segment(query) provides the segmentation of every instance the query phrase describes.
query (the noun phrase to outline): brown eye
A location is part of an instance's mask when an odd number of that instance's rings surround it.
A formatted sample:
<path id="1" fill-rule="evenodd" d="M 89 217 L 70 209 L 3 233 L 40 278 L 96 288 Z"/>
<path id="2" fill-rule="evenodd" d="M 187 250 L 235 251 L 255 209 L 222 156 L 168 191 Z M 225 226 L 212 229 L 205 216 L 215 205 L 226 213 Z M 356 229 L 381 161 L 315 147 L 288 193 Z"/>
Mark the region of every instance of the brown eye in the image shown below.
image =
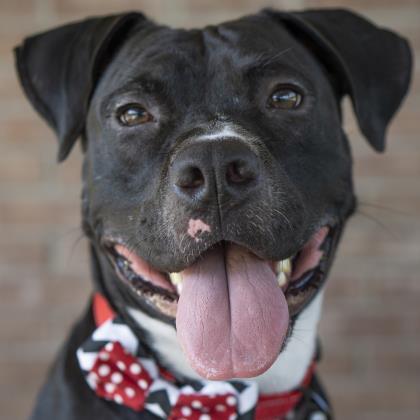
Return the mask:
<path id="1" fill-rule="evenodd" d="M 274 91 L 271 95 L 268 100 L 268 107 L 272 108 L 281 109 L 294 109 L 299 107 L 302 101 L 302 95 L 295 90 L 288 88 L 281 88 Z"/>
<path id="2" fill-rule="evenodd" d="M 135 104 L 130 104 L 124 106 L 117 111 L 117 116 L 120 123 L 125 126 L 133 126 L 137 125 L 144 124 L 153 120 L 153 117 L 146 109 L 139 105 Z"/>

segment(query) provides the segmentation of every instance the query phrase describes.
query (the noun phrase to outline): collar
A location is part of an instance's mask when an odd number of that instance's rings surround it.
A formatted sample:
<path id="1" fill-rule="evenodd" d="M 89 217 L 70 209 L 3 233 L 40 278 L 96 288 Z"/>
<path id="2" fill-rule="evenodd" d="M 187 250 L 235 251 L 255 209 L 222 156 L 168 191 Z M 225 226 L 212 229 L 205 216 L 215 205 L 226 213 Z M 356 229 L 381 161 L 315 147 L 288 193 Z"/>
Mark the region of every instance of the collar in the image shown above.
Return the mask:
<path id="1" fill-rule="evenodd" d="M 141 341 L 118 314 L 114 312 L 103 295 L 96 293 L 93 298 L 92 311 L 97 328 L 93 333 L 77 350 L 77 358 L 88 385 L 100 397 L 124 405 L 138 412 L 146 410 L 158 417 L 173 420 L 189 419 L 194 420 L 230 420 L 237 419 L 278 420 L 295 419 L 294 413 L 302 409 L 305 400 L 315 401 L 314 397 L 309 391 L 314 380 L 315 361 L 310 366 L 300 387 L 288 392 L 260 396 L 256 382 L 248 380 L 218 381 L 188 381 L 180 382 L 171 373 L 160 367 L 147 351 Z M 318 394 L 314 413 L 318 415 L 317 419 L 328 419 L 329 408 L 327 400 Z M 304 419 L 313 418 L 305 415 Z"/>

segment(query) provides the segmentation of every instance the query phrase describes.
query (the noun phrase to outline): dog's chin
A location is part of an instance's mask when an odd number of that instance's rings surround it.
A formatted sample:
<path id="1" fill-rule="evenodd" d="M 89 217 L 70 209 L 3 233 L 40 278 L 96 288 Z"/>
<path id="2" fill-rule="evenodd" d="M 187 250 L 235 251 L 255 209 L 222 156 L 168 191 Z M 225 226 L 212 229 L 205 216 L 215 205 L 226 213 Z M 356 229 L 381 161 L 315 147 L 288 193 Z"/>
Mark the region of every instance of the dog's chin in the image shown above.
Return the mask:
<path id="1" fill-rule="evenodd" d="M 254 377 L 266 371 L 276 359 L 283 348 L 291 326 L 291 322 L 314 297 L 323 283 L 334 254 L 340 230 L 338 226 L 324 225 L 314 232 L 303 246 L 288 258 L 278 261 L 264 260 L 257 256 L 257 251 L 231 242 L 222 241 L 203 252 L 195 262 L 179 272 L 168 273 L 157 270 L 120 240 L 106 239 L 106 252 L 118 277 L 137 297 L 141 305 L 147 304 L 164 318 L 176 321 L 178 339 L 192 367 L 202 376 L 208 379 L 229 379 L 237 377 Z"/>

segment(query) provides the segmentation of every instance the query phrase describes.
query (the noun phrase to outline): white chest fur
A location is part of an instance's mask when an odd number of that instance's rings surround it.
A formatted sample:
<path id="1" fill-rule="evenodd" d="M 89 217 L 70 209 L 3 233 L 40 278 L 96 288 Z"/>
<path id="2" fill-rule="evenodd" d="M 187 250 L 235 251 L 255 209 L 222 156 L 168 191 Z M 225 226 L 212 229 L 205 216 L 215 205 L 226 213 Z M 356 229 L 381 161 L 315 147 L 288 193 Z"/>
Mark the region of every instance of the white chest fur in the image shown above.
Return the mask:
<path id="1" fill-rule="evenodd" d="M 287 346 L 269 370 L 254 379 L 258 384 L 261 393 L 277 393 L 287 391 L 299 385 L 313 357 L 316 343 L 317 327 L 320 316 L 323 296 L 322 290 L 306 309 L 300 315 L 296 321 L 293 333 L 289 340 Z M 177 340 L 176 333 L 174 328 L 130 307 L 128 312 L 138 324 L 147 331 L 151 338 L 154 350 L 172 371 L 191 378 L 201 379 L 189 365 Z"/>

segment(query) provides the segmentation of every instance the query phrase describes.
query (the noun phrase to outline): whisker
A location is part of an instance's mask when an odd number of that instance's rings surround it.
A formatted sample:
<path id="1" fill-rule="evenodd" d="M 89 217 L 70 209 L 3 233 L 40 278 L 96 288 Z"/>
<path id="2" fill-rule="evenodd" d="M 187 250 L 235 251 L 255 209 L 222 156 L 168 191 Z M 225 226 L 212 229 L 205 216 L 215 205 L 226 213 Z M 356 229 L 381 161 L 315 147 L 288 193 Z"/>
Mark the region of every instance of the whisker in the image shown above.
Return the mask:
<path id="1" fill-rule="evenodd" d="M 373 222 L 378 226 L 385 232 L 393 238 L 391 239 L 399 239 L 399 235 L 394 231 L 393 231 L 382 222 L 373 216 L 369 214 L 358 209 L 357 211 L 356 209 L 356 215 L 360 215 Z"/>
<path id="2" fill-rule="evenodd" d="M 387 212 L 403 216 L 414 217 L 416 216 L 414 215 L 416 214 L 405 211 L 398 209 L 393 208 L 379 204 L 373 203 L 368 202 L 359 200 L 359 205 L 363 207 L 369 207 L 381 210 L 387 211 Z"/>
<path id="3" fill-rule="evenodd" d="M 294 340 L 294 339 L 298 341 L 306 346 L 310 347 L 313 343 L 312 342 L 310 343 L 307 341 L 306 341 L 301 337 L 297 335 L 293 334 L 292 333 L 291 339 Z"/>
<path id="4" fill-rule="evenodd" d="M 82 230 L 80 226 L 76 226 L 78 227 L 73 227 L 66 230 L 67 231 L 61 232 L 61 233 L 57 235 L 58 239 L 62 239 L 71 235 L 75 234 L 76 232 L 78 233 L 82 232 Z"/>

